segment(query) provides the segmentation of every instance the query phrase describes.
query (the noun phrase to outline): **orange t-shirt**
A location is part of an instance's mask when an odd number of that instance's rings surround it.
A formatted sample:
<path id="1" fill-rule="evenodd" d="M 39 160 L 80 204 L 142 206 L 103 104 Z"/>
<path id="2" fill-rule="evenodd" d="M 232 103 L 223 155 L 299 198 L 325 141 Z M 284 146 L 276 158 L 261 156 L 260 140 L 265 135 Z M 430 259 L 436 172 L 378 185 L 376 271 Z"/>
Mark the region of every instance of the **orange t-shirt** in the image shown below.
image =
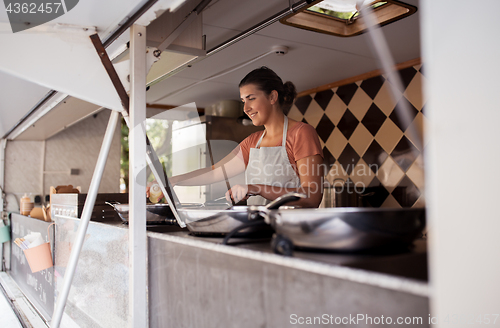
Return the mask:
<path id="1" fill-rule="evenodd" d="M 296 165 L 297 161 L 306 157 L 316 155 L 320 155 L 323 159 L 323 154 L 319 138 L 315 129 L 311 125 L 301 122 L 297 122 L 293 127 L 288 129 L 286 140 L 286 150 L 290 162 L 297 174 L 298 174 L 298 169 Z M 240 143 L 240 147 L 246 167 L 248 165 L 249 159 L 250 148 L 255 148 L 264 131 L 258 131 L 249 136 Z M 274 146 L 282 146 L 282 140 L 281 140 Z"/>

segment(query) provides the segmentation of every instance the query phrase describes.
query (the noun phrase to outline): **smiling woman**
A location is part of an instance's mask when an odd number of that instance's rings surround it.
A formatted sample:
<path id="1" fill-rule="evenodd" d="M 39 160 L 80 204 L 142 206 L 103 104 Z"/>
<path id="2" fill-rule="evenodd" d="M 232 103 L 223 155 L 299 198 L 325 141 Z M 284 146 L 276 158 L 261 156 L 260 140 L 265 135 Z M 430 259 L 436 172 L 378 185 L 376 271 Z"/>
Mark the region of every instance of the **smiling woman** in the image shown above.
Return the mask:
<path id="1" fill-rule="evenodd" d="M 187 186 L 208 184 L 226 180 L 245 171 L 246 185 L 232 185 L 226 194 L 227 200 L 237 202 L 248 199 L 248 205 L 264 205 L 285 194 L 292 192 L 301 192 L 308 196 L 292 204 L 304 207 L 318 207 L 322 199 L 323 179 L 324 174 L 322 170 L 323 156 L 318 136 L 314 128 L 308 124 L 289 119 L 286 115 L 292 104 L 296 95 L 295 86 L 290 82 L 283 83 L 281 78 L 273 71 L 266 67 L 261 67 L 247 74 L 240 83 L 240 97 L 244 104 L 244 111 L 250 118 L 255 126 L 264 126 L 266 130 L 253 133 L 241 142 L 236 149 L 214 166 L 185 174 L 172 177 L 169 181 L 174 185 L 180 185 Z"/>
<path id="2" fill-rule="evenodd" d="M 309 196 L 306 202 L 309 207 L 317 207 L 321 199 L 321 181 L 320 170 L 314 170 L 314 166 L 321 164 L 323 155 L 317 134 L 314 128 L 308 124 L 289 119 L 286 115 L 290 108 L 296 95 L 295 86 L 289 81 L 284 83 L 276 73 L 267 67 L 262 67 L 249 73 L 240 83 L 240 95 L 244 105 L 244 111 L 251 118 L 254 125 L 264 125 L 265 130 L 254 133 L 244 140 L 240 146 L 246 169 L 246 181 L 247 185 L 242 191 L 248 188 L 247 195 L 259 195 L 250 199 L 248 203 L 254 205 L 265 205 L 269 200 L 291 191 L 305 191 Z M 231 192 L 242 193 L 237 185 Z"/>

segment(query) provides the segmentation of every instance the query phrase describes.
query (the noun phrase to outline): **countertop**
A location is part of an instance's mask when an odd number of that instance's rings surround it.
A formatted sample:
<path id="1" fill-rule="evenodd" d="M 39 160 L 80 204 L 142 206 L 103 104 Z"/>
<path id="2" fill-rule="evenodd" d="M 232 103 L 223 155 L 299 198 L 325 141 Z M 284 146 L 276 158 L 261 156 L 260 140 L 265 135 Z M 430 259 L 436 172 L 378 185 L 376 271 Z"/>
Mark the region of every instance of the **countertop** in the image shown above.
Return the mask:
<path id="1" fill-rule="evenodd" d="M 427 272 L 427 243 L 425 239 L 417 239 L 411 248 L 403 249 L 388 249 L 375 251 L 355 252 L 344 252 L 308 250 L 294 250 L 293 257 L 296 258 L 328 264 L 360 269 L 382 273 L 425 281 L 428 281 Z M 257 251 L 265 253 L 273 253 L 271 246 L 271 238 L 233 238 L 229 241 L 229 245 L 237 248 Z M 218 244 L 222 244 L 223 238 L 215 237 L 201 237 L 191 235 L 188 230 L 177 227 L 159 226 L 154 227 L 148 227 L 148 231 Z M 148 234 L 153 238 L 156 234 Z"/>
<path id="2" fill-rule="evenodd" d="M 295 258 L 326 264 L 354 268 L 418 280 L 426 283 L 428 279 L 427 270 L 427 241 L 424 239 L 417 239 L 411 247 L 406 249 L 388 249 L 375 251 L 353 252 L 347 252 L 300 250 L 295 249 L 292 256 Z M 222 244 L 223 238 L 217 237 L 201 237 L 192 235 L 188 230 L 177 226 L 161 225 L 147 227 L 148 236 L 154 238 L 161 238 L 161 235 L 165 235 L 185 238 L 189 240 L 206 242 L 214 244 Z M 273 254 L 271 246 L 271 237 L 265 238 L 233 238 L 229 241 L 229 245 L 236 248 L 257 251 L 262 253 Z M 120 222 L 113 221 L 104 223 L 110 225 L 121 227 L 127 229 L 127 225 Z"/>
<path id="3" fill-rule="evenodd" d="M 325 314 L 342 317 L 359 312 L 369 316 L 426 318 L 429 312 L 429 287 L 426 279 L 426 240 L 417 240 L 413 248 L 405 252 L 377 253 L 342 253 L 296 250 L 292 257 L 273 254 L 270 244 L 270 238 L 252 239 L 234 238 L 229 245 L 221 245 L 222 238 L 197 237 L 176 226 L 148 226 L 148 284 L 150 327 L 170 327 L 284 327 L 290 324 L 290 315 L 309 316 Z M 128 302 L 128 282 L 130 275 L 128 226 L 120 222 L 91 222 L 79 260 L 87 269 L 78 271 L 74 279 L 68 309 L 75 321 L 86 323 L 97 321 L 101 327 L 117 327 L 126 325 Z M 72 241 L 81 221 L 73 218 L 58 217 L 55 246 L 57 278 L 55 283 L 57 291 L 64 276 Z M 90 290 L 100 292 L 88 294 Z"/>

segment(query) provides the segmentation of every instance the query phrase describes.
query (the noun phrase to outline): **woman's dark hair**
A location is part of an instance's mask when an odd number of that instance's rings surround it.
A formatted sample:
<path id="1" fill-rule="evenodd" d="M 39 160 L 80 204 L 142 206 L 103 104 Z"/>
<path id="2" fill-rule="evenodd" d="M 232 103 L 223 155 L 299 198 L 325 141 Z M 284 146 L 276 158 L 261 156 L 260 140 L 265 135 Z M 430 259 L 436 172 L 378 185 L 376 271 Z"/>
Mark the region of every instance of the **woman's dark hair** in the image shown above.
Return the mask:
<path id="1" fill-rule="evenodd" d="M 285 115 L 287 115 L 297 94 L 296 89 L 293 83 L 289 81 L 283 83 L 282 79 L 272 70 L 264 66 L 254 70 L 247 74 L 240 82 L 239 87 L 251 84 L 255 85 L 259 90 L 265 92 L 268 96 L 273 90 L 277 90 L 279 104 Z"/>

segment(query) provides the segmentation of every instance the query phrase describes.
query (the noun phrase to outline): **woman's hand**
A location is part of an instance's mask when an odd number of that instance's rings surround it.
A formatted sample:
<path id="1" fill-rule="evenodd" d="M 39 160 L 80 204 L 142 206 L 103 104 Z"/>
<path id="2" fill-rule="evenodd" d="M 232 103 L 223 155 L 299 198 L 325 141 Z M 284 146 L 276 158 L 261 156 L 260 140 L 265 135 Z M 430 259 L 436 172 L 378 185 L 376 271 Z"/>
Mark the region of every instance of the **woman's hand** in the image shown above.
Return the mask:
<path id="1" fill-rule="evenodd" d="M 149 198 L 150 196 L 150 189 L 152 185 L 156 183 L 156 181 L 151 181 L 153 182 L 148 182 L 146 188 L 146 197 Z"/>
<path id="2" fill-rule="evenodd" d="M 228 191 L 227 191 L 225 195 L 228 202 L 231 202 L 231 198 L 233 199 L 234 203 L 235 204 L 242 200 L 245 200 L 249 197 L 248 192 L 248 186 L 246 185 L 235 185 Z"/>

